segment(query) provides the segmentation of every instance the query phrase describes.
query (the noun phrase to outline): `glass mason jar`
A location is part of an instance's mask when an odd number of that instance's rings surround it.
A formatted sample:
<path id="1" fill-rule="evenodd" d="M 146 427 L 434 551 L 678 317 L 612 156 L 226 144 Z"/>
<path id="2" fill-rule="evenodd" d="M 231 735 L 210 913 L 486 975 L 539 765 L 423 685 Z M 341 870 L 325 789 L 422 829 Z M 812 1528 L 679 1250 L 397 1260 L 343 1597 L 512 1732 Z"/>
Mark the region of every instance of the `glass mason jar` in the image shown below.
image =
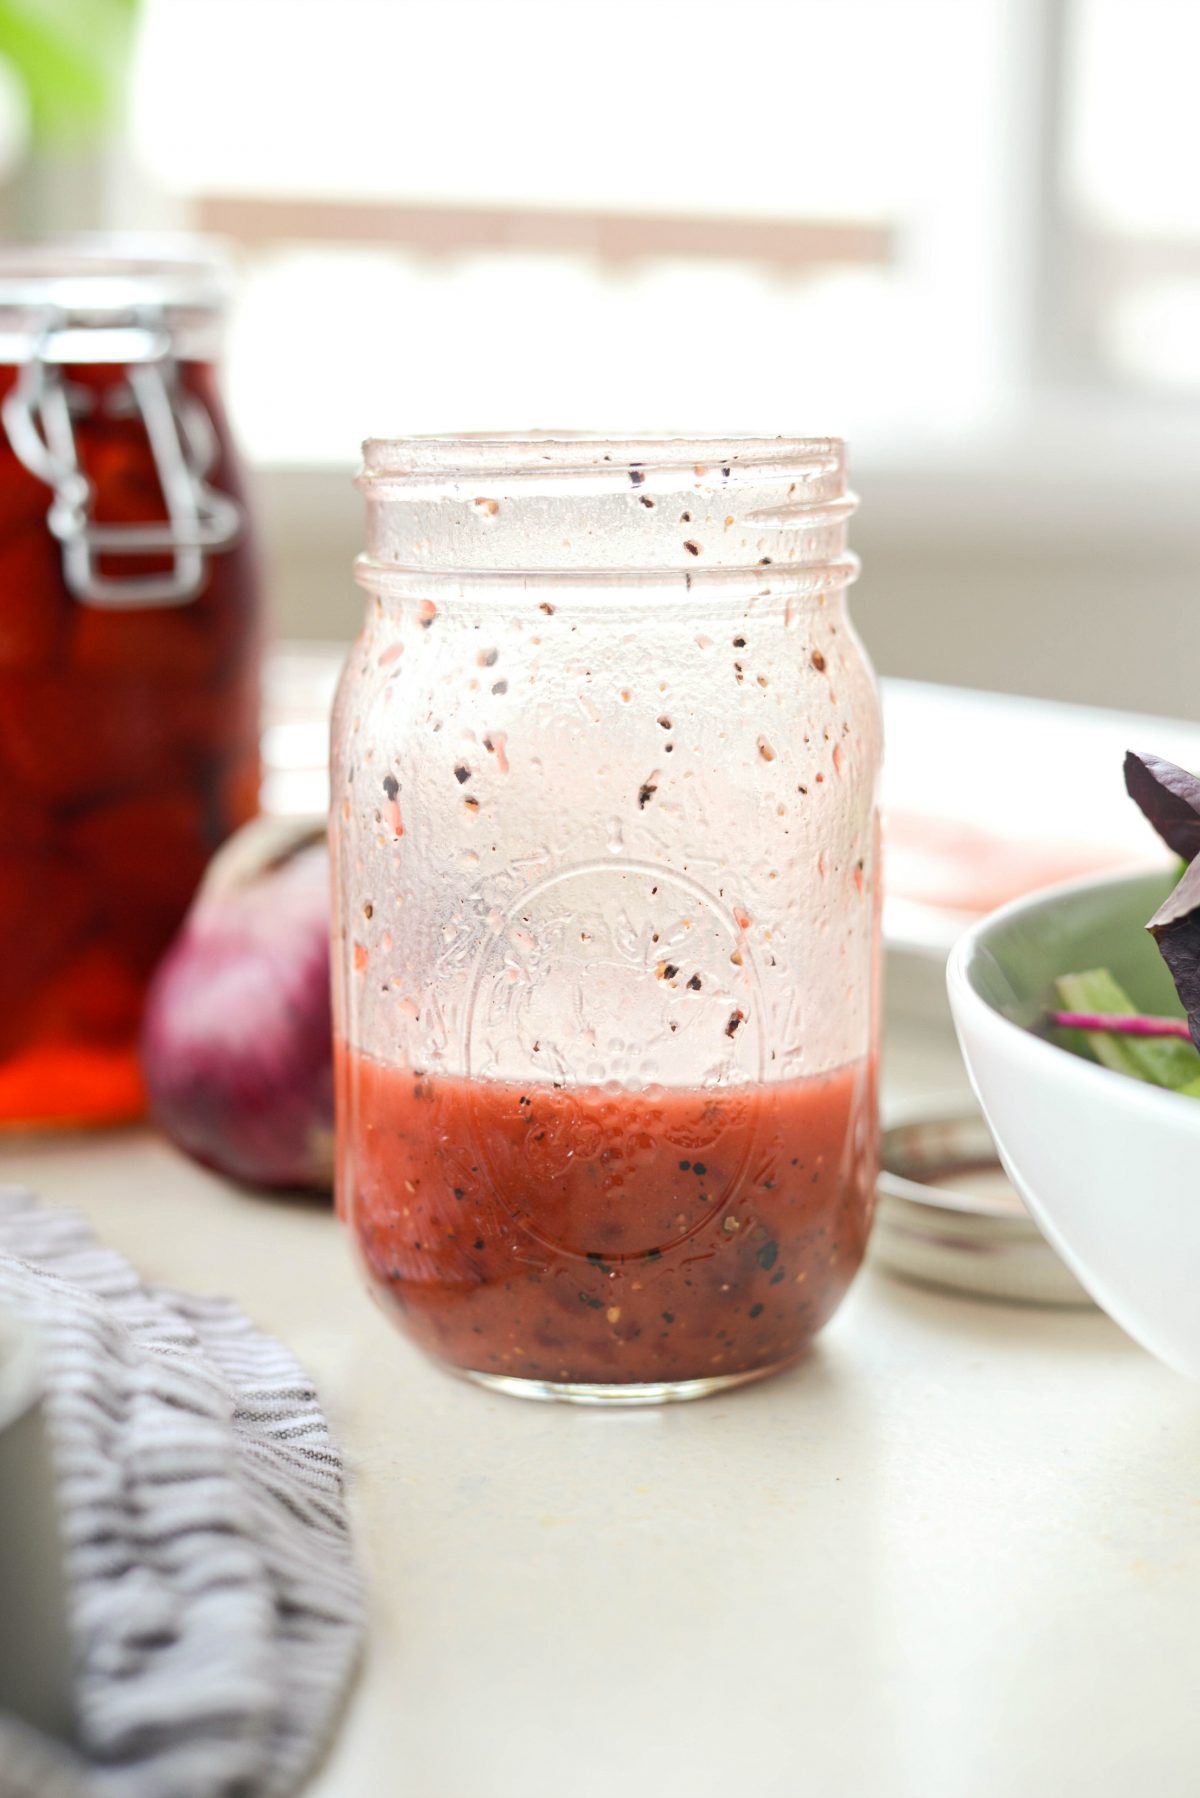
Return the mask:
<path id="1" fill-rule="evenodd" d="M 237 467 L 218 391 L 212 357 L 228 283 L 222 267 L 196 248 L 142 253 L 99 239 L 9 247 L 0 252 L 0 1002 L 0 1122 L 106 1121 L 135 1116 L 143 1103 L 135 1048 L 144 988 L 216 845 L 258 808 L 258 580 Z"/>
<path id="2" fill-rule="evenodd" d="M 335 712 L 332 787 L 339 1205 L 375 1294 L 413 1339 L 455 1370 L 514 1393 L 630 1403 L 693 1396 L 762 1376 L 793 1361 L 837 1306 L 865 1252 L 876 1174 L 879 709 L 873 676 L 844 604 L 857 564 L 844 545 L 852 497 L 838 440 L 609 441 L 528 438 L 368 442 L 361 484 L 367 499 L 366 622 L 343 676 Z"/>

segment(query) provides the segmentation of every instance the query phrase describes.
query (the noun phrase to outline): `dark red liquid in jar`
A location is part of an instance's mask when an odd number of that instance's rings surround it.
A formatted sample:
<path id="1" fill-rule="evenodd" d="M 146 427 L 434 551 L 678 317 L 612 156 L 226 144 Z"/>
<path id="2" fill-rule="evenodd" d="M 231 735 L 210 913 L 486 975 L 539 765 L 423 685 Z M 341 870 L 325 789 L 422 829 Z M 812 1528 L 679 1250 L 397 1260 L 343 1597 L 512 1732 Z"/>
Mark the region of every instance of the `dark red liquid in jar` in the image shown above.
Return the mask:
<path id="1" fill-rule="evenodd" d="M 538 1381 L 607 1385 L 681 1382 L 768 1370 L 795 1358 L 836 1308 L 862 1259 L 872 1215 L 877 1153 L 874 1068 L 866 1061 L 817 1077 L 743 1088 L 625 1091 L 439 1077 L 385 1065 L 338 1045 L 341 1157 L 338 1202 L 377 1297 L 421 1346 L 459 1368 Z"/>
<path id="2" fill-rule="evenodd" d="M 248 530 L 229 550 L 208 556 L 205 585 L 196 599 L 179 607 L 103 608 L 80 603 L 66 588 L 60 547 L 46 526 L 51 491 L 25 468 L 0 430 L 0 1123 L 105 1121 L 135 1116 L 143 1104 L 135 1043 L 147 978 L 179 923 L 213 849 L 258 808 L 258 582 Z M 106 524 L 161 521 L 166 514 L 151 449 L 140 416 L 107 402 L 127 382 L 124 368 L 88 364 L 63 371 L 68 382 L 91 397 L 74 422 L 81 464 L 94 486 L 94 518 Z M 211 366 L 194 362 L 181 364 L 182 384 L 202 401 L 216 432 L 220 453 L 207 478 L 221 491 L 240 499 L 240 483 Z M 170 558 L 105 556 L 99 565 L 105 575 L 135 577 L 170 568 Z M 0 367 L 0 398 L 14 384 L 17 370 Z"/>

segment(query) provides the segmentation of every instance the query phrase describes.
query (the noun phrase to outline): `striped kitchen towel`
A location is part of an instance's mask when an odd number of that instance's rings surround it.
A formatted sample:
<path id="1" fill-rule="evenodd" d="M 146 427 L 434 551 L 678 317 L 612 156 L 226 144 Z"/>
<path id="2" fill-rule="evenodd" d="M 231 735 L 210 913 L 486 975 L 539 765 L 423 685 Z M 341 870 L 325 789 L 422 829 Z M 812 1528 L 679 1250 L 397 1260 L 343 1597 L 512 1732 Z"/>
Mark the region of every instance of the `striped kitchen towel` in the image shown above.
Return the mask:
<path id="1" fill-rule="evenodd" d="M 10 1798 L 255 1798 L 294 1791 L 328 1743 L 353 1674 L 363 1631 L 362 1597 L 350 1543 L 341 1464 L 311 1383 L 284 1347 L 256 1331 L 230 1302 L 143 1286 L 125 1259 L 99 1246 L 81 1217 L 41 1206 L 25 1191 L 0 1188 L 0 1304 L 33 1319 L 41 1336 L 46 1418 L 56 1467 L 65 1549 L 74 1658 L 75 1743 L 64 1748 L 0 1713 L 0 1796 Z"/>

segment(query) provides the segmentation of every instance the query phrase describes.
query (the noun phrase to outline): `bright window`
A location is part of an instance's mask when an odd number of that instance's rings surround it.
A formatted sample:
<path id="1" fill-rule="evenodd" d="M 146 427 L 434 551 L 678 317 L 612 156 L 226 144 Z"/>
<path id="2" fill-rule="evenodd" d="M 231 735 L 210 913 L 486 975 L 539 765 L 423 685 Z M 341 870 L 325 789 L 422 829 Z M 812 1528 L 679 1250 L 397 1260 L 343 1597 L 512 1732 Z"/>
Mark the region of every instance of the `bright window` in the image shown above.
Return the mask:
<path id="1" fill-rule="evenodd" d="M 1139 0 L 1135 8 L 1120 0 L 1077 0 L 1068 15 L 1061 238 L 1066 248 L 1063 291 L 1075 332 L 1076 373 L 1084 379 L 1110 379 L 1167 393 L 1200 392 L 1200 113 L 1195 92 L 1200 63 L 1200 9 L 1193 0 Z"/>
<path id="2" fill-rule="evenodd" d="M 993 418 L 1010 396 L 1002 281 L 1003 109 L 1009 44 L 1001 0 L 549 0 L 149 0 L 136 84 L 136 144 L 150 178 L 207 226 L 232 228 L 244 246 L 247 283 L 230 350 L 242 438 L 259 461 L 349 461 L 362 434 L 526 425 L 689 426 L 850 432 L 859 443 L 957 432 Z"/>

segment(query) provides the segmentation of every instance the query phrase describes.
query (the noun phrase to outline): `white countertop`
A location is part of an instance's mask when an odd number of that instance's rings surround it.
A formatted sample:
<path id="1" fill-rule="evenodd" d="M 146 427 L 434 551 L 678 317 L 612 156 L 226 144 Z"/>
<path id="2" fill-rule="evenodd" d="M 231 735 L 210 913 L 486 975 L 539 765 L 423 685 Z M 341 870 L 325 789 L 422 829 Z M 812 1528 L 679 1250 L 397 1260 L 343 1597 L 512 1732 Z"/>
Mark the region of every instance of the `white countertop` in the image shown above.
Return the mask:
<path id="1" fill-rule="evenodd" d="M 346 1456 L 373 1616 L 364 1670 L 313 1798 L 866 1798 L 1197 1798 L 1200 1776 L 1200 1389 L 1159 1367 L 1097 1312 L 1034 1310 L 925 1292 L 867 1270 L 807 1361 L 785 1377 L 702 1403 L 620 1414 L 525 1404 L 459 1383 L 425 1363 L 365 1300 L 327 1205 L 238 1193 L 143 1132 L 0 1142 L 0 1181 L 27 1181 L 51 1204 L 73 1204 L 152 1281 L 233 1295 L 256 1322 L 288 1343 L 314 1375 Z M 1153 841 L 1120 791 L 1120 755 L 1130 741 L 1195 763 L 1200 754 L 1196 727 L 887 682 L 888 806 L 980 821 L 1009 841 L 1100 843 L 1136 857 Z M 309 810 L 325 802 L 326 711 L 339 657 L 294 647 L 273 659 L 267 793 L 277 810 Z M 940 990 L 919 954 L 894 965 L 884 1102 L 964 1086 Z M 954 921 L 914 907 L 890 920 L 893 940 L 943 945 Z"/>
<path id="2" fill-rule="evenodd" d="M 346 1454 L 373 1615 L 366 1663 L 334 1749 L 310 1788 L 313 1798 L 730 1798 L 1129 1798 L 1195 1798 L 1200 1778 L 1200 1390 L 1158 1366 L 1097 1312 L 1040 1311 L 942 1296 L 866 1272 L 806 1363 L 782 1378 L 701 1403 L 621 1414 L 528 1404 L 463 1385 L 426 1364 L 365 1300 L 326 1205 L 237 1193 L 143 1132 L 3 1143 L 0 1180 L 26 1180 L 50 1203 L 75 1205 L 152 1280 L 233 1295 L 260 1325 L 287 1341 L 315 1376 Z M 892 1033 L 891 1094 L 961 1079 L 935 1029 Z"/>

